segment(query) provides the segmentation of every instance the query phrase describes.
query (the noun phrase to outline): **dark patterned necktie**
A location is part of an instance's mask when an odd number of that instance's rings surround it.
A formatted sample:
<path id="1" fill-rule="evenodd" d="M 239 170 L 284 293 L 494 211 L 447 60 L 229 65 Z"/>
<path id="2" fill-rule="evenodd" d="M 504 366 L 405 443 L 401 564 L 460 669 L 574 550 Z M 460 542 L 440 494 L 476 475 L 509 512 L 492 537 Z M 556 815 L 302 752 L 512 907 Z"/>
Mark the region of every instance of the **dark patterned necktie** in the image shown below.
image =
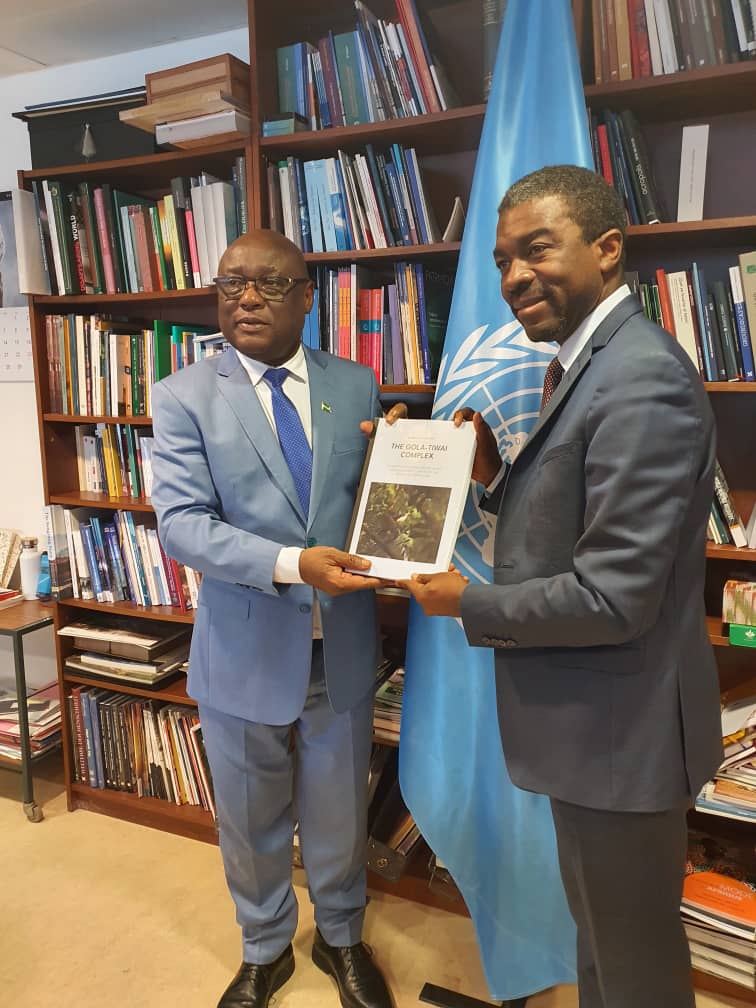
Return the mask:
<path id="1" fill-rule="evenodd" d="M 265 371 L 263 378 L 271 388 L 273 412 L 277 432 L 282 451 L 294 481 L 304 514 L 308 516 L 312 474 L 312 452 L 299 415 L 294 405 L 284 392 L 282 386 L 289 373 L 287 368 L 270 368 Z"/>
<path id="2" fill-rule="evenodd" d="M 545 374 L 541 405 L 541 412 L 543 412 L 566 371 L 556 355 L 548 366 Z"/>

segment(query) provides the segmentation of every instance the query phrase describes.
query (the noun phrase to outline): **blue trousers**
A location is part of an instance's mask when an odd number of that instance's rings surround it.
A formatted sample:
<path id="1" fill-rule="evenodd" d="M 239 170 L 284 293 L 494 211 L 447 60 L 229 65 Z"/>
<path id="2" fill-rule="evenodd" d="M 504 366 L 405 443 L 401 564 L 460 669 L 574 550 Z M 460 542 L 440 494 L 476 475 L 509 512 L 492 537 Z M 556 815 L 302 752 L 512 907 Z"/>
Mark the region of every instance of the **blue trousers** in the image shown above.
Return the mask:
<path id="1" fill-rule="evenodd" d="M 298 910 L 291 880 L 293 825 L 298 822 L 302 857 L 317 925 L 327 943 L 343 947 L 360 941 L 366 900 L 365 857 L 366 850 L 367 784 L 372 736 L 373 693 L 350 711 L 337 715 L 330 707 L 325 686 L 321 642 L 314 642 L 310 687 L 302 713 L 293 725 L 271 726 L 229 716 L 202 704 L 199 711 L 213 782 L 224 870 L 242 931 L 244 962 L 258 963 L 272 962 L 292 940 L 296 929 Z"/>

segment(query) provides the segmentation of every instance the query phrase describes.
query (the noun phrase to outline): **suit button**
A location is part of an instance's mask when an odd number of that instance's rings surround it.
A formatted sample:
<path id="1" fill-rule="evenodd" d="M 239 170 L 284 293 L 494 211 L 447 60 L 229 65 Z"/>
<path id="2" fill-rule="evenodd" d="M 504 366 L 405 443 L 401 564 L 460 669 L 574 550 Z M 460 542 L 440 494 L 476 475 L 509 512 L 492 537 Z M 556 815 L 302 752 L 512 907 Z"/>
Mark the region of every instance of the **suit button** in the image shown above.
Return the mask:
<path id="1" fill-rule="evenodd" d="M 308 604 L 301 604 L 299 607 L 299 611 L 302 613 L 307 613 L 311 612 L 311 606 Z"/>
<path id="2" fill-rule="evenodd" d="M 309 548 L 313 547 L 317 545 L 317 539 L 313 537 L 309 537 L 306 542 L 307 547 Z"/>

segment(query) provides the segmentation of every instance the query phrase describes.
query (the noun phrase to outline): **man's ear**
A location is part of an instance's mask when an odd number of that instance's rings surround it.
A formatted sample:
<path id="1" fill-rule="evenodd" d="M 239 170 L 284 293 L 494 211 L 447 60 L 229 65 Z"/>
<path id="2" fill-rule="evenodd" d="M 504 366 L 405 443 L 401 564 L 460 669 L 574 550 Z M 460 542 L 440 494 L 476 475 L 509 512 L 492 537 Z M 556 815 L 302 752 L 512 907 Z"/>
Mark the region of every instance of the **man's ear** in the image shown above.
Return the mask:
<path id="1" fill-rule="evenodd" d="M 597 251 L 598 263 L 602 273 L 605 277 L 614 273 L 620 268 L 624 246 L 624 239 L 622 233 L 619 229 L 614 228 L 605 232 L 597 238 L 594 244 Z"/>
<path id="2" fill-rule="evenodd" d="M 312 280 L 309 280 L 304 289 L 304 301 L 306 314 L 309 314 L 313 304 L 314 296 L 314 284 Z"/>

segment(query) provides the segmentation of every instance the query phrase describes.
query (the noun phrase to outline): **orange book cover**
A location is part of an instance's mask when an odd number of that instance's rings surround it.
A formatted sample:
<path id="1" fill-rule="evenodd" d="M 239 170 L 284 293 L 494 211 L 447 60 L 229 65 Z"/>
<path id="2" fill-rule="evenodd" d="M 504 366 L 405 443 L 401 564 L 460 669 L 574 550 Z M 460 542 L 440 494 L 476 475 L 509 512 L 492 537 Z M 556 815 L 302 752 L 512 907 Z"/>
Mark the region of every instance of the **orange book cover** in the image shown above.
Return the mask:
<path id="1" fill-rule="evenodd" d="M 693 907 L 729 920 L 756 931 L 756 893 L 747 882 L 712 871 L 697 871 L 687 875 L 684 880 L 683 891 L 683 902 Z"/>

